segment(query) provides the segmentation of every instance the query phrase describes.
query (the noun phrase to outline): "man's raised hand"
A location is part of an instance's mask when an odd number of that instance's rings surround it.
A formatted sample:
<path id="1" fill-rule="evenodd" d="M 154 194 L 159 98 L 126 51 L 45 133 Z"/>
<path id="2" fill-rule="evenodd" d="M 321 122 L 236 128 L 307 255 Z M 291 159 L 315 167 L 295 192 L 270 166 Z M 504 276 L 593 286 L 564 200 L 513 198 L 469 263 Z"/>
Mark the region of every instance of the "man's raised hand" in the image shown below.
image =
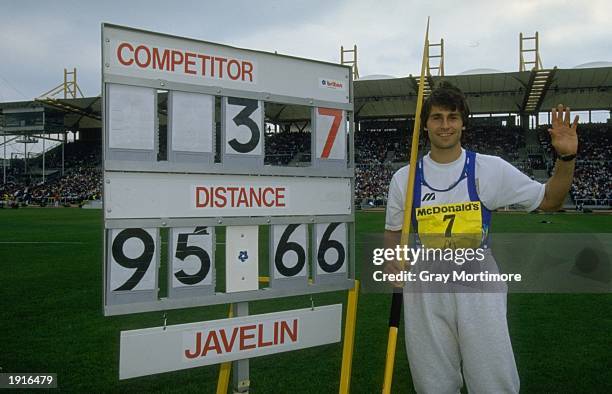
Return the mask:
<path id="1" fill-rule="evenodd" d="M 570 124 L 570 108 L 559 104 L 557 107 L 552 109 L 551 113 L 552 127 L 548 131 L 551 137 L 551 141 L 556 153 L 560 156 L 572 155 L 577 153 L 578 146 L 577 127 L 579 117 L 577 114 L 574 118 L 573 123 Z"/>

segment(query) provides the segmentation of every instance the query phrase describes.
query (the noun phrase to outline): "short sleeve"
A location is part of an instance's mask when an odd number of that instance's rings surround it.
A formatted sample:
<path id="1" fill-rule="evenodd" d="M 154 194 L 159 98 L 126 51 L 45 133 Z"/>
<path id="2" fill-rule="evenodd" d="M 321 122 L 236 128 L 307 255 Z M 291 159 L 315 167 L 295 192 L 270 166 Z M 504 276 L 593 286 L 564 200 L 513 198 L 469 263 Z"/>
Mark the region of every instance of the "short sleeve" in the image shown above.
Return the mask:
<path id="1" fill-rule="evenodd" d="M 404 210 L 405 194 L 403 191 L 406 187 L 401 187 L 400 180 L 403 174 L 407 173 L 406 166 L 396 172 L 392 178 L 389 188 L 386 211 L 385 226 L 385 230 L 398 231 L 402 229 L 404 217 Z"/>
<path id="2" fill-rule="evenodd" d="M 510 205 L 518 205 L 527 211 L 531 211 L 535 209 L 540 205 L 544 195 L 545 189 L 545 185 L 538 182 L 532 179 L 513 166 L 509 163 L 498 157 L 482 155 L 482 161 L 486 162 L 478 166 L 476 177 L 480 178 L 479 183 L 482 189 L 481 198 L 486 207 L 493 210 L 498 208 Z M 481 174 L 477 174 L 480 170 Z"/>

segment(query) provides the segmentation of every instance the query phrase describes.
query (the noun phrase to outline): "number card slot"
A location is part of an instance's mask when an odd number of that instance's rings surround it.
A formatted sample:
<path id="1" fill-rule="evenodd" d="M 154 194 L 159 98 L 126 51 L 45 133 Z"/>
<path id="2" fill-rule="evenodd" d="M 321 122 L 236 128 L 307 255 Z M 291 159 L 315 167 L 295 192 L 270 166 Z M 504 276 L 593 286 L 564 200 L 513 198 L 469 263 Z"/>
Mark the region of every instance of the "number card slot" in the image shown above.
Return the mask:
<path id="1" fill-rule="evenodd" d="M 349 260 L 347 242 L 347 223 L 322 223 L 314 225 L 313 246 L 313 280 L 315 284 L 333 283 L 338 281 L 342 281 L 348 279 L 348 262 Z"/>
<path id="2" fill-rule="evenodd" d="M 106 277 L 106 305 L 119 304 L 157 300 L 158 285 L 159 249 L 160 241 L 159 230 L 155 228 L 127 228 L 107 230 L 108 241 Z"/>
<path id="3" fill-rule="evenodd" d="M 338 109 L 315 107 L 312 114 L 312 123 L 314 132 L 312 136 L 314 148 L 313 153 L 313 166 L 317 167 L 346 168 L 347 164 L 347 144 L 346 121 L 346 111 Z"/>
<path id="4" fill-rule="evenodd" d="M 210 167 L 214 162 L 214 140 L 215 124 L 214 120 L 215 100 L 214 96 L 202 94 L 172 91 L 169 93 L 168 110 L 169 116 L 170 156 L 172 161 L 179 162 L 196 162 Z"/>
<path id="5" fill-rule="evenodd" d="M 222 128 L 222 161 L 224 167 L 243 167 L 259 168 L 263 167 L 264 159 L 264 106 L 263 101 L 251 99 L 231 97 L 223 97 L 221 106 Z"/>
<path id="6" fill-rule="evenodd" d="M 215 227 L 200 226 L 198 227 L 170 228 L 169 258 L 171 263 L 169 270 L 169 298 L 194 297 L 214 294 L 215 286 L 215 263 L 214 259 L 215 253 Z"/>
<path id="7" fill-rule="evenodd" d="M 307 287 L 308 283 L 308 224 L 290 224 L 288 225 L 275 225 L 271 226 L 270 248 L 270 287 L 275 288 L 300 288 Z"/>
<path id="8" fill-rule="evenodd" d="M 157 125 L 156 108 L 156 89 L 114 84 L 108 84 L 105 104 L 106 112 L 107 158 L 111 160 L 144 161 L 155 161 L 155 133 Z"/>

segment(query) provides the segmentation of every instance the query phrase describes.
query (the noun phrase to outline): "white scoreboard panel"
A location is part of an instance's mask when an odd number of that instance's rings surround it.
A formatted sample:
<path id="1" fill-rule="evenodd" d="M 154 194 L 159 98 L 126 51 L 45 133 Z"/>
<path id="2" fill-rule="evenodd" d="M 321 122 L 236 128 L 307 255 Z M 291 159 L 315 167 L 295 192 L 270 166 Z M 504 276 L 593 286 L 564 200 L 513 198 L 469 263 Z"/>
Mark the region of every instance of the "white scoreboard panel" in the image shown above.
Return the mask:
<path id="1" fill-rule="evenodd" d="M 313 156 L 313 165 L 320 167 L 341 167 L 346 166 L 347 156 L 347 142 L 346 117 L 346 112 L 340 109 L 318 107 L 313 109 L 312 121 L 314 133 L 312 133 L 313 146 L 315 147 L 312 152 Z"/>
<path id="2" fill-rule="evenodd" d="M 159 232 L 158 228 L 126 228 L 124 229 L 111 229 L 106 231 L 107 245 L 106 286 L 107 302 L 119 304 L 134 302 L 139 302 L 155 300 L 157 296 L 159 256 L 160 242 Z"/>
<path id="3" fill-rule="evenodd" d="M 282 287 L 283 288 L 305 288 L 308 284 L 308 225 L 304 224 L 290 224 L 286 225 L 275 225 L 271 226 L 270 235 L 270 284 L 272 288 Z"/>
<path id="4" fill-rule="evenodd" d="M 215 227 L 199 226 L 197 227 L 179 227 L 171 228 L 169 234 L 169 257 L 171 264 L 169 271 L 169 297 L 189 297 L 214 294 L 215 284 Z"/>
<path id="5" fill-rule="evenodd" d="M 106 24 L 102 28 L 105 259 L 104 314 L 113 315 L 237 302 L 348 289 L 354 286 L 354 215 L 353 110 L 350 67 L 238 48 Z M 312 159 L 310 167 L 265 166 L 265 116 L 268 103 L 309 106 L 311 110 Z M 167 138 L 161 138 L 159 99 L 161 90 L 167 97 Z M 260 261 L 261 234 L 269 234 L 269 261 Z M 260 284 L 259 274 L 268 270 L 269 286 Z M 217 237 L 225 235 L 224 247 L 217 248 Z M 161 238 L 167 236 L 167 245 L 162 246 Z"/>
<path id="6" fill-rule="evenodd" d="M 315 283 L 327 283 L 347 278 L 348 268 L 348 256 L 347 227 L 346 223 L 334 222 L 336 223 L 319 223 L 314 226 L 313 249 L 314 256 L 313 271 L 313 275 Z"/>
<path id="7" fill-rule="evenodd" d="M 173 91 L 168 94 L 169 140 L 169 150 L 173 153 L 169 160 L 179 162 L 192 162 L 211 166 L 214 161 L 213 151 L 215 130 L 214 114 L 215 110 L 215 97 L 210 95 L 177 91 Z"/>
<path id="8" fill-rule="evenodd" d="M 223 119 L 222 124 L 223 136 L 222 140 L 224 159 L 233 163 L 233 159 L 239 161 L 250 158 L 260 158 L 262 166 L 264 151 L 264 105 L 262 101 L 253 99 L 234 97 L 223 97 L 222 106 Z"/>
<path id="9" fill-rule="evenodd" d="M 140 79 L 144 83 L 151 81 L 155 87 L 160 86 L 159 81 L 169 82 L 160 88 L 167 88 L 170 83 L 187 88 L 188 86 L 206 88 L 215 95 L 219 89 L 232 89 L 238 92 L 253 93 L 286 98 L 280 102 L 303 98 L 305 103 L 316 99 L 336 104 L 345 104 L 346 108 L 350 102 L 350 68 L 336 64 L 320 62 L 263 52 L 248 50 L 191 39 L 160 34 L 107 24 L 103 24 L 102 65 L 105 82 L 110 82 L 117 77 L 122 77 L 121 81 Z"/>

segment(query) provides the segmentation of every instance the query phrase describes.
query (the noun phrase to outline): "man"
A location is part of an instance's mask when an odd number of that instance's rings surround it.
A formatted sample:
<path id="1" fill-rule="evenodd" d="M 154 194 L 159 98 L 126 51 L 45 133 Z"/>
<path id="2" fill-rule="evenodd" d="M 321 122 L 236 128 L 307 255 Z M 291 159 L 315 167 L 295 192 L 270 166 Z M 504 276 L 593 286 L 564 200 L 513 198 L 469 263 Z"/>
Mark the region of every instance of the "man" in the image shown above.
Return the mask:
<path id="1" fill-rule="evenodd" d="M 560 209 L 571 186 L 578 144 L 576 132 L 578 117 L 570 125 L 570 110 L 561 105 L 552 110 L 552 127 L 549 132 L 558 157 L 552 177 L 543 185 L 531 179 L 500 158 L 466 151 L 461 146 L 461 136 L 468 123 L 469 109 L 462 91 L 444 81 L 424 102 L 421 117 L 431 144 L 430 152 L 417 163 L 413 209 L 413 229 L 422 246 L 428 247 L 423 240 L 427 232 L 441 233 L 446 247 L 462 240 L 453 239 L 451 233 L 460 232 L 464 235 L 478 233 L 478 243 L 485 246 L 492 210 L 517 203 L 529 212 L 537 208 L 548 212 Z M 519 380 L 509 336 L 506 318 L 506 292 L 414 292 L 404 291 L 405 330 L 409 363 L 416 391 L 420 393 L 459 393 L 465 379 L 469 393 L 514 393 L 519 391 Z M 408 170 L 407 165 L 396 172 L 390 184 L 386 216 L 385 237 L 387 245 L 398 238 L 403 222 Z M 468 211 L 457 207 L 458 212 L 451 214 L 440 213 L 446 205 L 460 206 L 463 202 L 471 207 Z M 385 268 L 388 273 L 396 273 L 402 268 L 397 264 L 390 264 Z M 424 209 L 437 206 L 441 209 Z"/>

